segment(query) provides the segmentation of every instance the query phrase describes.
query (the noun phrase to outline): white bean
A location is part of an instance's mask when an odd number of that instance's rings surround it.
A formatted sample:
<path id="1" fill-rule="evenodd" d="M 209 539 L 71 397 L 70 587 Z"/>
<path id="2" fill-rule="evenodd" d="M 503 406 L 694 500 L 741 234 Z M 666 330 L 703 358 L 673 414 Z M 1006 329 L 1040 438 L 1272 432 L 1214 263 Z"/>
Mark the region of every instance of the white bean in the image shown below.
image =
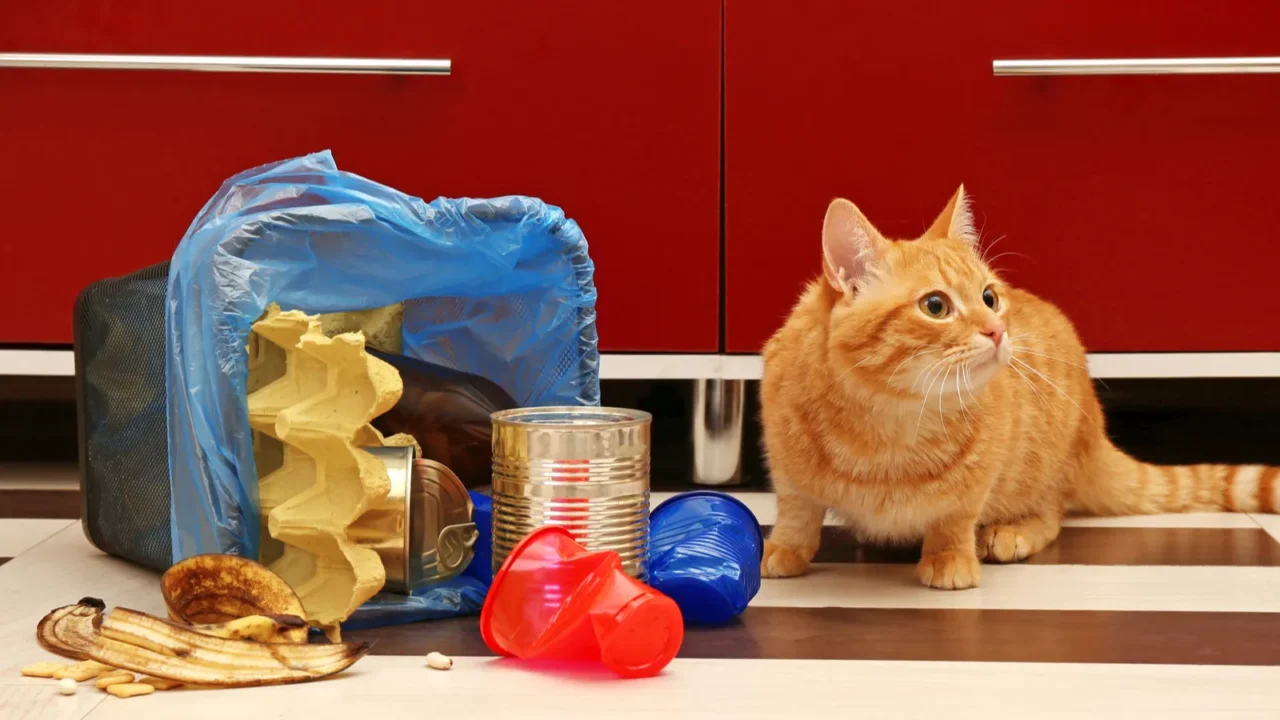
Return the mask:
<path id="1" fill-rule="evenodd" d="M 58 689 L 61 694 L 66 695 L 74 695 L 77 690 L 77 682 L 71 678 L 61 678 L 58 683 Z"/>
<path id="2" fill-rule="evenodd" d="M 439 670 L 447 670 L 451 668 L 453 664 L 452 659 L 442 653 L 436 652 L 432 652 L 427 655 L 426 660 L 428 667 Z"/>

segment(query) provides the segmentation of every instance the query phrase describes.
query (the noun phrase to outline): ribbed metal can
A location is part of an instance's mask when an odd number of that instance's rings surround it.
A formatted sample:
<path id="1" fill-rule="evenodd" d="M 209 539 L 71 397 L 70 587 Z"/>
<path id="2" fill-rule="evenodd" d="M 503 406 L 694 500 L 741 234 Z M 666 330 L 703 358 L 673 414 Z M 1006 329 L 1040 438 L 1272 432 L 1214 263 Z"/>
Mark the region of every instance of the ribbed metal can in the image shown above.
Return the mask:
<path id="1" fill-rule="evenodd" d="M 495 573 L 517 543 L 535 529 L 549 524 L 567 528 L 587 549 L 617 551 L 627 573 L 645 582 L 648 578 L 648 540 L 651 416 L 647 413 L 629 409 L 574 406 L 515 409 L 492 414 L 493 569 Z"/>

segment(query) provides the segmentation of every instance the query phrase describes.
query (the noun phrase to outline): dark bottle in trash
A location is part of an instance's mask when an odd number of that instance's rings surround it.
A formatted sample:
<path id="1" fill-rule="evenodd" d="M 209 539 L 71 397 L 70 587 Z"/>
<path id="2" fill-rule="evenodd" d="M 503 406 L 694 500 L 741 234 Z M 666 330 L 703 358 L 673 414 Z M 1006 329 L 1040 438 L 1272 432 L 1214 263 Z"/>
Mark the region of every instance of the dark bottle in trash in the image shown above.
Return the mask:
<path id="1" fill-rule="evenodd" d="M 422 449 L 423 457 L 437 461 L 449 467 L 468 489 L 490 485 L 491 479 L 491 413 L 517 407 L 515 400 L 494 382 L 480 376 L 448 368 L 414 358 L 370 350 L 371 354 L 395 367 L 400 373 L 404 388 L 401 398 L 391 410 L 373 421 L 373 425 L 384 434 L 405 433 L 415 437 Z"/>

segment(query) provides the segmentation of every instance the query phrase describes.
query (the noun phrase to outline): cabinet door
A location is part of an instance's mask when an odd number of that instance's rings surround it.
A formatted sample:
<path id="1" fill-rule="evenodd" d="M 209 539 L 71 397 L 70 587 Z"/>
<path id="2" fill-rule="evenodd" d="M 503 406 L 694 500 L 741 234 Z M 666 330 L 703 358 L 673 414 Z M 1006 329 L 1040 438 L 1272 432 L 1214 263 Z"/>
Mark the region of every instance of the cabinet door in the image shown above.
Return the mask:
<path id="1" fill-rule="evenodd" d="M 756 351 L 783 320 L 804 281 L 820 273 L 820 227 L 826 204 L 836 195 L 852 198 L 885 233 L 903 238 L 919 235 L 962 181 L 973 196 L 983 235 L 1003 256 L 996 263 L 1011 280 L 1060 305 L 1074 319 L 1091 351 L 1280 350 L 1280 318 L 1275 298 L 1280 229 L 1275 210 L 1280 192 L 1280 75 L 1166 75 L 1062 77 L 995 77 L 994 59 L 1165 58 L 1280 55 L 1280 4 L 1261 0 L 1179 3 L 1156 0 L 983 0 L 961 3 L 796 0 L 788 3 L 736 0 L 726 10 L 726 337 L 729 351 Z"/>
<path id="2" fill-rule="evenodd" d="M 329 148 L 341 167 L 420 197 L 528 194 L 560 206 L 583 227 L 596 267 L 602 349 L 712 351 L 718 345 L 720 0 L 485 2 L 366 0 L 357 4 L 331 2 L 45 0 L 12 4 L 0 22 L 0 51 L 25 52 L 432 58 L 452 59 L 452 76 L 311 75 L 0 69 L 0 215 L 6 279 L 0 286 L 0 305 L 9 309 L 0 342 L 65 343 L 71 339 L 71 307 L 78 290 L 94 279 L 128 272 L 168 257 L 197 211 L 228 175 L 263 163 Z"/>

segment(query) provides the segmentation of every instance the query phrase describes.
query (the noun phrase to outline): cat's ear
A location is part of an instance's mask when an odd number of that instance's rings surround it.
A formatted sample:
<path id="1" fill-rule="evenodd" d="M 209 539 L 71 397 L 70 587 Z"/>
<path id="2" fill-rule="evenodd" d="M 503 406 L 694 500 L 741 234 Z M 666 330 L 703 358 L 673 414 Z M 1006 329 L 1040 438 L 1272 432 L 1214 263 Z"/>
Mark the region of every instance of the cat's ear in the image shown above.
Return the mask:
<path id="1" fill-rule="evenodd" d="M 969 195 L 961 185 L 926 234 L 926 237 L 942 238 L 947 237 L 976 245 L 978 241 L 978 234 L 974 224 Z"/>
<path id="2" fill-rule="evenodd" d="M 883 259 L 886 241 L 852 202 L 844 199 L 837 199 L 832 201 L 827 210 L 823 226 L 823 265 L 825 278 L 832 287 L 844 293 L 851 293 L 860 281 L 873 271 L 879 261 Z"/>

